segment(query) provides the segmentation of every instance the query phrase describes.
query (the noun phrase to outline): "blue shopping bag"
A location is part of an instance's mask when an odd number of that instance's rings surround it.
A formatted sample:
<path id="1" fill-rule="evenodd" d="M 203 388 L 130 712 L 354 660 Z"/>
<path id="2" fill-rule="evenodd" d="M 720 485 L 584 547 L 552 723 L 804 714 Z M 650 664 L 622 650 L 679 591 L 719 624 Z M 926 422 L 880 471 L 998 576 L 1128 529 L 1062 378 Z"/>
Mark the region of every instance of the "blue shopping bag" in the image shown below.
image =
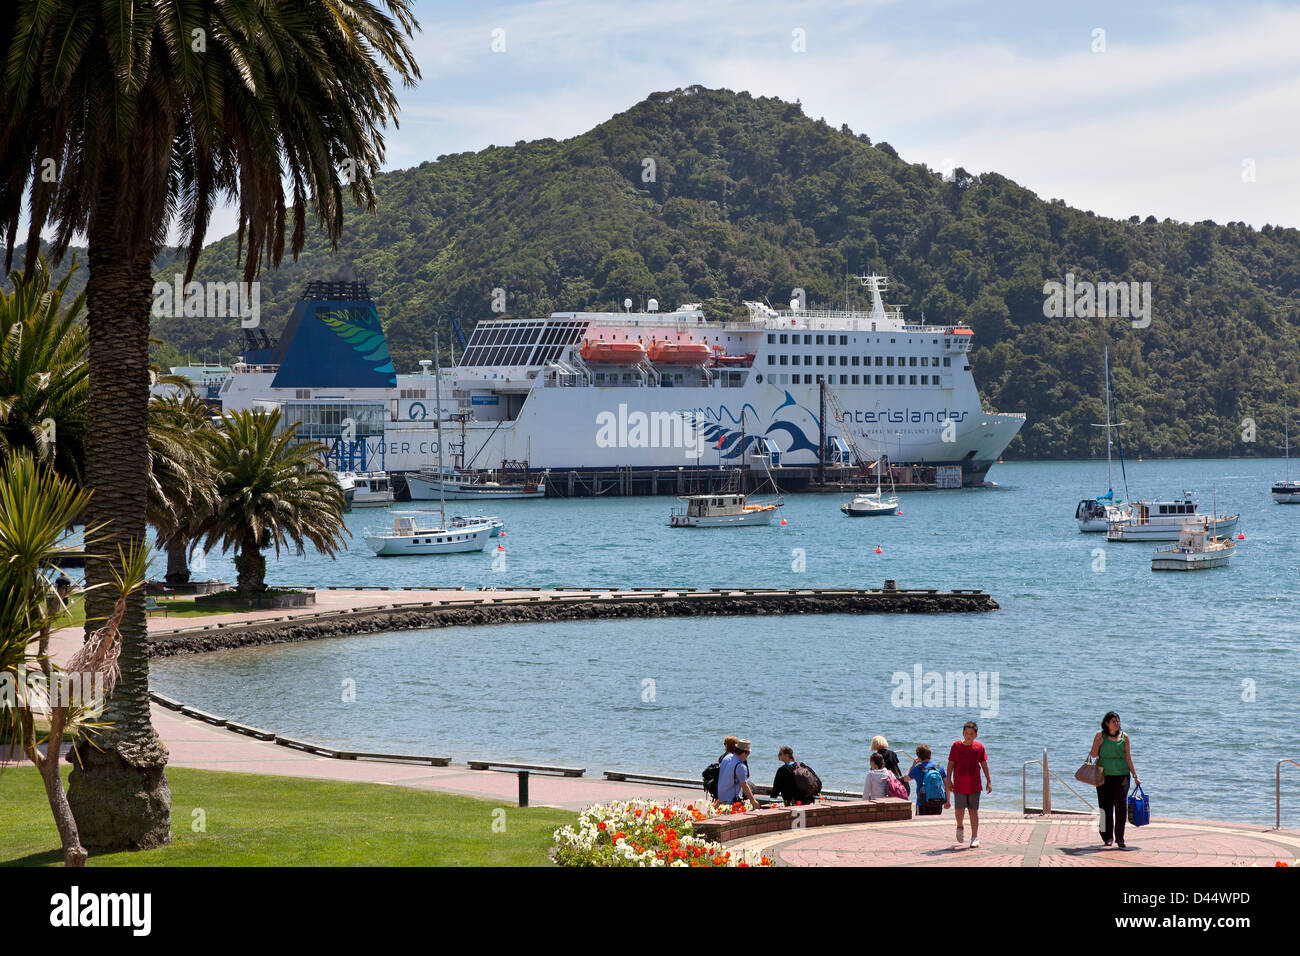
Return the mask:
<path id="1" fill-rule="evenodd" d="M 1150 823 L 1150 802 L 1139 783 L 1136 789 L 1128 798 L 1128 822 L 1134 826 L 1144 826 Z"/>

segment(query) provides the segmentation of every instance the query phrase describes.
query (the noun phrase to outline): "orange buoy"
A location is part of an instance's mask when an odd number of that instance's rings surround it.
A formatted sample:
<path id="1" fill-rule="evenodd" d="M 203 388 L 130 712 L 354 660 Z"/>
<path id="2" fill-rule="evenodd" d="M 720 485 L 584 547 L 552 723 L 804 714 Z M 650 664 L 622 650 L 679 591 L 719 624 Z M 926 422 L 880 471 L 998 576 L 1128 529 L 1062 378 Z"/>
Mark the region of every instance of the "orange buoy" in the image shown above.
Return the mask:
<path id="1" fill-rule="evenodd" d="M 785 525 L 787 524 L 787 520 L 783 518 L 779 521 L 781 525 Z"/>
<path id="2" fill-rule="evenodd" d="M 878 554 L 882 554 L 882 549 L 879 545 L 875 549 L 875 554 L 880 555 Z"/>
<path id="3" fill-rule="evenodd" d="M 1243 532 L 1238 532 L 1237 536 L 1237 540 L 1244 540 L 1245 537 Z"/>
<path id="4" fill-rule="evenodd" d="M 504 551 L 504 546 L 499 544 L 496 550 L 499 551 Z"/>

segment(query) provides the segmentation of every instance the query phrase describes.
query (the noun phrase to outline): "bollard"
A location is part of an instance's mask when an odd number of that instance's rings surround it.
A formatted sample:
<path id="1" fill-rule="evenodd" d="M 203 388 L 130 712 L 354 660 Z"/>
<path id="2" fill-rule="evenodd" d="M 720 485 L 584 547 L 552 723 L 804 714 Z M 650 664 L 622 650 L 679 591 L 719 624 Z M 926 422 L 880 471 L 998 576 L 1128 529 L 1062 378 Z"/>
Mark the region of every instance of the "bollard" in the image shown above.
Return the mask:
<path id="1" fill-rule="evenodd" d="M 518 772 L 519 793 L 518 798 L 518 805 L 520 808 L 529 806 L 529 771 L 523 770 Z"/>

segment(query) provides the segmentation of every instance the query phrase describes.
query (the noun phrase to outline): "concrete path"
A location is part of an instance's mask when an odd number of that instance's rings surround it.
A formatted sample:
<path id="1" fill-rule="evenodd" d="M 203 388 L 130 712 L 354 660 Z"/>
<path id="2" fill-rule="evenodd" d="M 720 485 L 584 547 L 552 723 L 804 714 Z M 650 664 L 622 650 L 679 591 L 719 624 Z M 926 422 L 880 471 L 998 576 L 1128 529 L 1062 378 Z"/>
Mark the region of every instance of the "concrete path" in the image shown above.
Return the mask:
<path id="1" fill-rule="evenodd" d="M 846 826 L 759 837 L 727 845 L 731 848 L 760 850 L 783 866 L 894 866 L 1109 867 L 1273 865 L 1280 860 L 1292 865 L 1300 858 L 1300 831 L 1209 821 L 1155 820 L 1145 828 L 1127 827 L 1125 850 L 1101 845 L 1095 818 L 1043 818 L 988 811 L 981 815 L 980 848 L 955 843 L 955 822 L 950 814 L 868 826 Z M 968 820 L 965 840 L 971 840 Z"/>

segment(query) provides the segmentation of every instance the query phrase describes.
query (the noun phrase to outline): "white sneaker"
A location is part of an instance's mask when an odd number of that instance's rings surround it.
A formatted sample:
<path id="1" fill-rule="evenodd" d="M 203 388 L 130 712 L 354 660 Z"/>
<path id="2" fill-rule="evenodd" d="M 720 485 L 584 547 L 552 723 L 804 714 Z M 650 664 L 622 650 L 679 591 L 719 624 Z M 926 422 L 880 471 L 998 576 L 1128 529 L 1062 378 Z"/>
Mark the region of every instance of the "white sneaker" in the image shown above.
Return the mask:
<path id="1" fill-rule="evenodd" d="M 964 829 L 963 827 L 956 827 L 956 842 L 960 844 L 965 842 Z"/>
<path id="2" fill-rule="evenodd" d="M 972 849 L 980 847 L 980 841 L 977 839 L 972 839 L 970 846 Z"/>

